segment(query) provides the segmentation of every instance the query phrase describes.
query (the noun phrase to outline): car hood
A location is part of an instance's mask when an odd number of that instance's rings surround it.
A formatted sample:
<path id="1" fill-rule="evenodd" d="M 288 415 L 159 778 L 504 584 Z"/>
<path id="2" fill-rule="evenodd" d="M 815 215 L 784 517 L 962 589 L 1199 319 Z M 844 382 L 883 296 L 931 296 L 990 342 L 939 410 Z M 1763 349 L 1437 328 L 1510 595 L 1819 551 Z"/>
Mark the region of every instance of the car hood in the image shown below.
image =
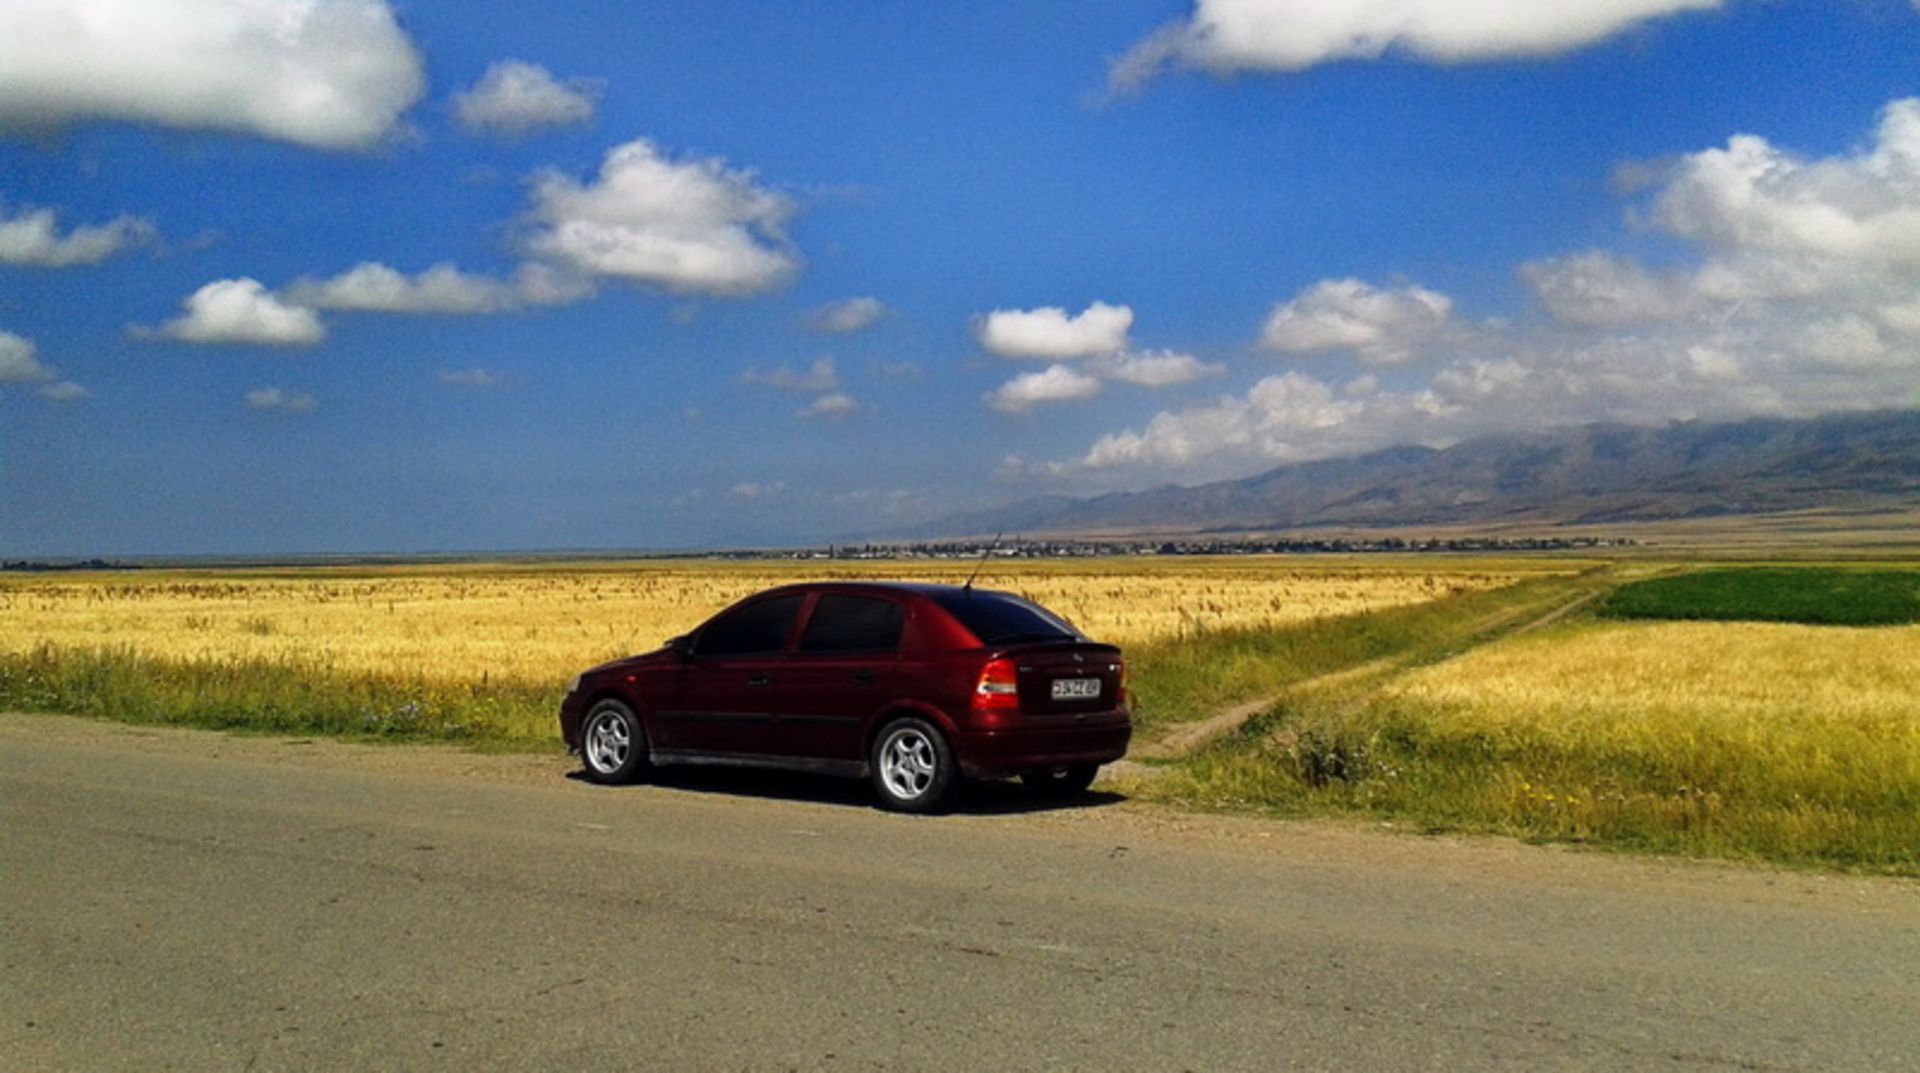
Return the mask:
<path id="1" fill-rule="evenodd" d="M 671 662 L 676 658 L 671 650 L 665 647 L 650 652 L 629 656 L 592 667 L 583 672 L 581 677 L 588 677 L 619 673 Z"/>

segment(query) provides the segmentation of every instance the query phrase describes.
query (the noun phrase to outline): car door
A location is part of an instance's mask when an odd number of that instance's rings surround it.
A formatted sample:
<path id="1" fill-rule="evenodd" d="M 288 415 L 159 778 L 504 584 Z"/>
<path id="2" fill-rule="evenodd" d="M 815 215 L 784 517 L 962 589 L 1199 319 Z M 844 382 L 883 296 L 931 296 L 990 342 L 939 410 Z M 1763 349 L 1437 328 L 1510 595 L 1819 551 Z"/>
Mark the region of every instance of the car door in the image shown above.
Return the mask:
<path id="1" fill-rule="evenodd" d="M 668 699 L 660 705 L 655 717 L 656 748 L 668 751 L 728 754 L 750 754 L 771 752 L 772 696 L 779 677 L 783 653 L 806 595 L 790 593 L 742 603 L 711 620 L 694 633 Z"/>
<path id="2" fill-rule="evenodd" d="M 859 762 L 863 753 L 862 731 L 865 719 L 890 699 L 908 612 L 902 603 L 883 594 L 828 593 L 816 597 L 794 648 L 781 669 L 773 726 L 774 741 L 781 755 L 830 762 Z"/>

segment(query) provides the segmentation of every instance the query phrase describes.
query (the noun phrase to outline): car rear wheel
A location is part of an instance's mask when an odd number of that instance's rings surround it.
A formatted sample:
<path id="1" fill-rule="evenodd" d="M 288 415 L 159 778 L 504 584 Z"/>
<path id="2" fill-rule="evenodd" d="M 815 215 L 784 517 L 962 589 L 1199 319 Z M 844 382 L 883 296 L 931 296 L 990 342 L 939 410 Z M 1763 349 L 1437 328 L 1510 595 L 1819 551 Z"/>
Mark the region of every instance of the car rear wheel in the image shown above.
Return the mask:
<path id="1" fill-rule="evenodd" d="M 923 813 L 937 810 L 950 795 L 957 779 L 956 766 L 951 750 L 938 730 L 925 721 L 915 718 L 902 718 L 887 725 L 876 738 L 870 759 L 874 783 L 882 807 L 897 811 Z"/>
<path id="2" fill-rule="evenodd" d="M 618 784 L 633 781 L 648 763 L 648 749 L 644 731 L 633 710 L 620 700 L 606 699 L 598 702 L 590 709 L 583 723 L 581 751 L 586 776 L 595 783 Z"/>
<path id="3" fill-rule="evenodd" d="M 1037 796 L 1050 797 L 1066 797 L 1080 794 L 1089 788 L 1097 775 L 1098 764 L 1074 764 L 1060 767 L 1040 769 L 1024 772 L 1021 777 L 1026 788 Z"/>

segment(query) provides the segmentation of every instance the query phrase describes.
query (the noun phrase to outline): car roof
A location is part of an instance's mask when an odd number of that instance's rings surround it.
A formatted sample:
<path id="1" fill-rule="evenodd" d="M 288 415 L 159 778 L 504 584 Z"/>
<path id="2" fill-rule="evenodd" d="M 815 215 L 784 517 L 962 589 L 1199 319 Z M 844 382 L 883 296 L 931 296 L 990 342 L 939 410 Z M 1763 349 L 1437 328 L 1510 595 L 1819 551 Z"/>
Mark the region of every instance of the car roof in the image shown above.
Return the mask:
<path id="1" fill-rule="evenodd" d="M 765 591 L 772 593 L 810 592 L 821 591 L 862 591 L 902 592 L 928 597 L 970 595 L 981 595 L 1010 597 L 1014 594 L 993 590 L 954 585 L 918 582 L 859 580 L 824 580 L 786 584 Z"/>

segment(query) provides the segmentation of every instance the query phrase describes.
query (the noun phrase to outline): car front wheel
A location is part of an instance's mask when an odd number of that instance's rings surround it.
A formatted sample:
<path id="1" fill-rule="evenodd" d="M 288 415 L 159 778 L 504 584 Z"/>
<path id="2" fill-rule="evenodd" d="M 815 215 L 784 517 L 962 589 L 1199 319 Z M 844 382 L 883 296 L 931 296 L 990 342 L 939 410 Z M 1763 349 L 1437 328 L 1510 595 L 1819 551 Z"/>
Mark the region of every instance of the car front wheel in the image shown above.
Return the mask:
<path id="1" fill-rule="evenodd" d="M 951 750 L 940 732 L 930 724 L 917 718 L 903 718 L 888 724 L 875 739 L 871 760 L 873 779 L 882 807 L 897 811 L 923 813 L 934 811 L 943 805 L 952 792 L 957 779 L 956 766 Z"/>
<path id="2" fill-rule="evenodd" d="M 633 710 L 620 700 L 606 699 L 598 702 L 590 709 L 583 723 L 581 751 L 586 776 L 593 782 L 610 785 L 631 782 L 648 763 L 648 750 L 644 730 Z"/>

